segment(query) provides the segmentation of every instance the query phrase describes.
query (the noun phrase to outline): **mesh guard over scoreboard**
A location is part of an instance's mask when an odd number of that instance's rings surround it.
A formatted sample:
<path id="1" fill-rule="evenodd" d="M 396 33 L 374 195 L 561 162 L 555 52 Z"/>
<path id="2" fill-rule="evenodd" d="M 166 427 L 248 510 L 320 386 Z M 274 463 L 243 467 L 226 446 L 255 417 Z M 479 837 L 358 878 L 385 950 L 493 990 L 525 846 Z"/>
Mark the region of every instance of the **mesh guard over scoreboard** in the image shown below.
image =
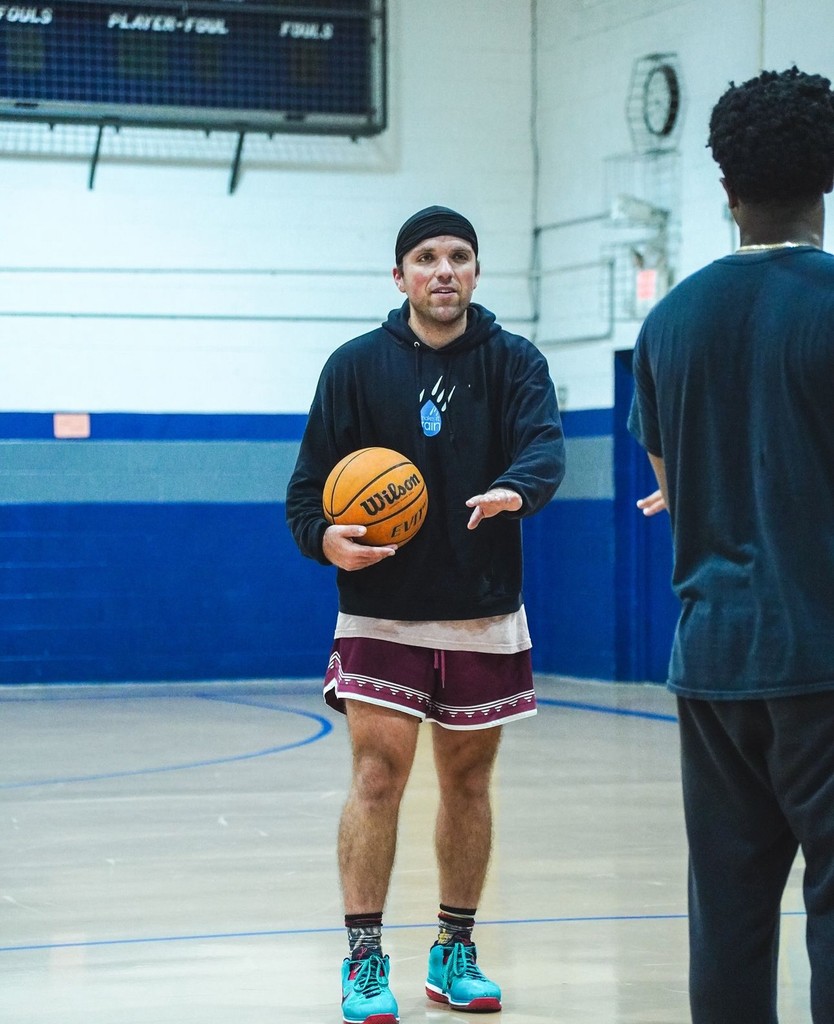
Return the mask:
<path id="1" fill-rule="evenodd" d="M 199 0 L 187 3 L 168 0 L 136 0 L 123 4 L 109 0 L 49 0 L 41 5 L 0 6 L 0 119 L 215 129 L 221 130 L 358 135 L 373 135 L 385 128 L 385 0 L 300 0 L 286 4 L 265 4 L 244 0 Z"/>

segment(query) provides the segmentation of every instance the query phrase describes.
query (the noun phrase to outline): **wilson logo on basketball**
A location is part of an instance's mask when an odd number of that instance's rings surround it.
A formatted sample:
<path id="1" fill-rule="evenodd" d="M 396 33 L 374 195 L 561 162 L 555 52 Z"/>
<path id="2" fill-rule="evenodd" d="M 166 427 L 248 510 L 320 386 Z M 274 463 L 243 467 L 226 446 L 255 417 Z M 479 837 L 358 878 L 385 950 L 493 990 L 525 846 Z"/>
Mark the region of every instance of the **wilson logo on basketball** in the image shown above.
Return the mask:
<path id="1" fill-rule="evenodd" d="M 371 447 L 355 451 L 346 456 L 333 468 L 324 485 L 322 505 L 325 518 L 334 525 L 363 525 L 367 533 L 354 539 L 359 543 L 378 545 L 394 544 L 401 546 L 411 540 L 424 524 L 427 515 L 428 497 L 425 482 L 420 471 L 408 458 L 395 450 L 379 447 Z"/>
<path id="2" fill-rule="evenodd" d="M 389 507 L 394 505 L 416 487 L 421 486 L 422 482 L 418 474 L 414 474 L 398 485 L 391 482 L 384 490 L 377 492 L 360 502 L 361 507 L 372 517 Z"/>

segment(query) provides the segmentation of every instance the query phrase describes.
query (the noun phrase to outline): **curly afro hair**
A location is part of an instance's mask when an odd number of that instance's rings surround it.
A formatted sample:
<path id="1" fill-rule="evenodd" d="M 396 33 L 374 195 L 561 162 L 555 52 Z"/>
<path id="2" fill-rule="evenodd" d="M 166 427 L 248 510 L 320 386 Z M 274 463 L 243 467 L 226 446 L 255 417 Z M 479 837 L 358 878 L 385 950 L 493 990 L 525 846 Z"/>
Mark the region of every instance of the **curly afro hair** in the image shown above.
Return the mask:
<path id="1" fill-rule="evenodd" d="M 767 71 L 737 87 L 733 82 L 712 110 L 708 144 L 728 183 L 742 201 L 753 203 L 789 203 L 813 200 L 831 189 L 834 172 L 834 96 L 828 78 L 804 73 L 793 67 L 780 73 Z"/>

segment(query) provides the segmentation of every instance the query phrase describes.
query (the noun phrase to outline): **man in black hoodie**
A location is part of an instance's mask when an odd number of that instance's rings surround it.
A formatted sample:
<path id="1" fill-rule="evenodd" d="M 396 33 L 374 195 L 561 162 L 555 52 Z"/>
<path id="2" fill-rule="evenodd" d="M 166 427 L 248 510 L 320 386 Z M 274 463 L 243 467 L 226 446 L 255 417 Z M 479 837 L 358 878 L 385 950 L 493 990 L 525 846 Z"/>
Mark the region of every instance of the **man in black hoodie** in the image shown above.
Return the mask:
<path id="1" fill-rule="evenodd" d="M 394 1024 L 399 1018 L 381 942 L 382 916 L 394 860 L 400 802 L 413 764 L 420 721 L 433 721 L 433 746 L 440 798 L 435 837 L 440 886 L 439 936 L 429 955 L 427 996 L 461 1011 L 500 1011 L 501 991 L 478 967 L 471 935 L 491 851 L 490 781 L 503 722 L 536 714 L 529 637 L 522 599 L 521 519 L 549 503 L 564 475 L 564 444 L 555 392 L 544 356 L 527 340 L 503 330 L 489 311 L 470 300 L 479 278 L 478 240 L 471 222 L 451 209 L 435 206 L 417 212 L 402 225 L 395 245 L 394 282 L 407 299 L 381 327 L 338 348 L 323 368 L 287 496 L 287 519 L 302 553 L 338 568 L 339 616 L 324 687 L 327 704 L 346 714 L 353 752 L 353 775 L 339 830 L 338 851 L 350 953 L 341 970 L 344 1024 Z M 393 448 L 412 460 L 424 475 L 429 496 L 428 514 L 420 533 L 404 547 L 362 545 L 365 527 L 329 525 L 322 512 L 323 485 L 332 467 L 348 453 L 370 445 Z"/>

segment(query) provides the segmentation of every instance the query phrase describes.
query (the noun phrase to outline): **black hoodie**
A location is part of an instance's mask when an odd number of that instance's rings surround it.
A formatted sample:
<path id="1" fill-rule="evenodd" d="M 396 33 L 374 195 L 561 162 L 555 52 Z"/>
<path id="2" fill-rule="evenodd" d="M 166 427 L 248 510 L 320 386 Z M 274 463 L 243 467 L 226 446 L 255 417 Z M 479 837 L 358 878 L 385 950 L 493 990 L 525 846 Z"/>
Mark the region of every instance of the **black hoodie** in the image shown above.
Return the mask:
<path id="1" fill-rule="evenodd" d="M 436 350 L 421 342 L 408 325 L 408 301 L 379 328 L 347 343 L 335 351 L 324 366 L 286 496 L 287 521 L 302 553 L 323 563 L 322 538 L 328 524 L 322 513 L 323 485 L 331 469 L 342 457 L 362 447 L 383 446 L 405 454 L 423 474 L 429 497 L 426 521 L 416 537 L 390 557 L 364 570 L 337 573 L 341 612 L 396 620 L 457 620 L 511 613 L 521 606 L 522 558 L 520 518 L 538 511 L 552 498 L 564 474 L 564 443 L 556 396 L 545 357 L 530 341 L 504 331 L 485 307 L 470 304 L 466 332 L 447 346 Z M 471 512 L 465 500 L 497 486 L 507 486 L 522 495 L 522 510 L 483 520 L 473 532 L 466 529 Z"/>

